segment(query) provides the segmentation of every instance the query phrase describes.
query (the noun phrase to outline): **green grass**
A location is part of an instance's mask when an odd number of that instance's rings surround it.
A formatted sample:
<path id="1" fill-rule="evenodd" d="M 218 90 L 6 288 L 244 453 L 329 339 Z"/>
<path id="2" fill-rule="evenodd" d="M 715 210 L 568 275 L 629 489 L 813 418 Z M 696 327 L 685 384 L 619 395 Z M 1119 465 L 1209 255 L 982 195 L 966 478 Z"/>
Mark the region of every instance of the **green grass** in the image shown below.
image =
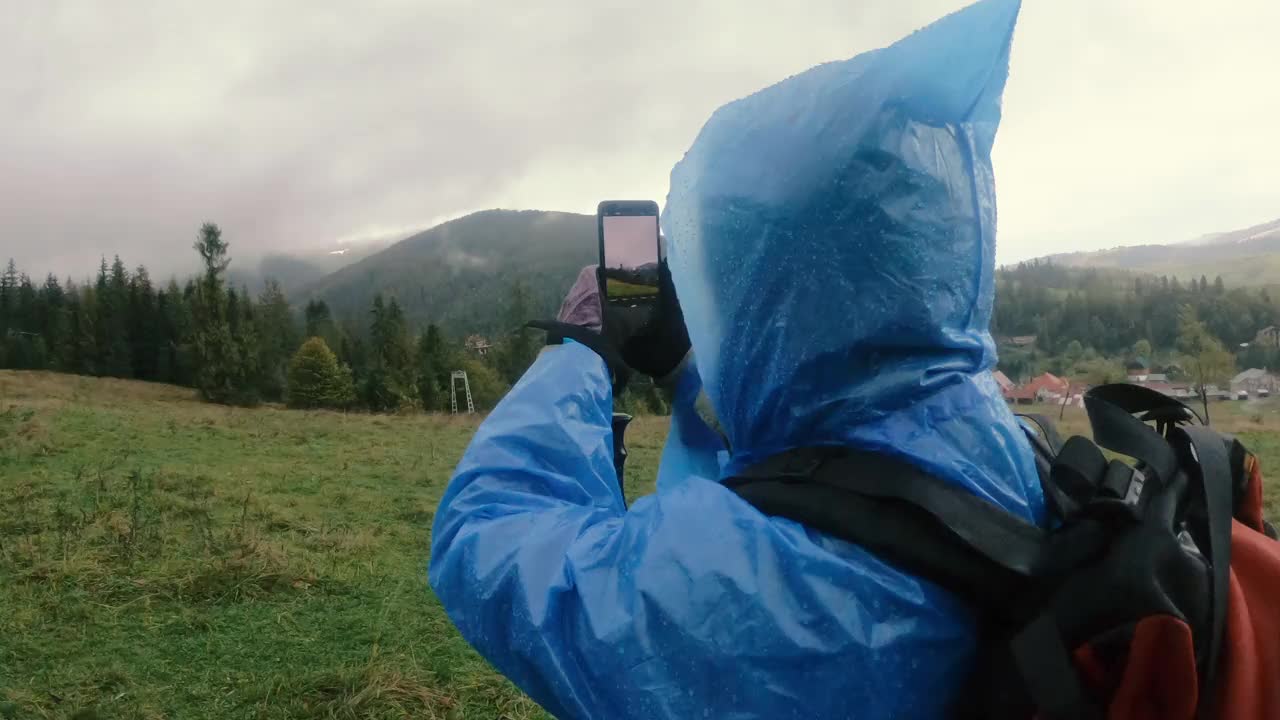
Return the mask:
<path id="1" fill-rule="evenodd" d="M 185 390 L 150 384 L 0 371 L 0 718 L 543 718 L 541 710 L 486 665 L 457 634 L 427 585 L 425 572 L 434 507 L 477 422 L 474 418 L 410 415 L 396 417 L 216 407 L 199 403 Z M 653 477 L 663 431 L 662 421 L 640 419 L 631 431 L 631 477 Z"/>
<path id="2" fill-rule="evenodd" d="M 217 407 L 197 402 L 188 390 L 132 382 L 0 371 L 0 718 L 507 718 L 544 718 L 542 711 L 490 668 L 460 639 L 427 585 L 425 573 L 433 509 L 477 422 L 476 418 L 414 415 L 384 416 Z M 1222 427 L 1239 432 L 1269 468 L 1280 468 L 1280 402 L 1214 404 Z M 629 496 L 650 492 L 665 431 L 665 419 L 639 418 L 629 431 Z M 1069 408 L 1063 427 L 1069 432 L 1083 431 L 1083 412 Z M 1276 518 L 1280 495 L 1270 495 L 1268 509 Z"/>

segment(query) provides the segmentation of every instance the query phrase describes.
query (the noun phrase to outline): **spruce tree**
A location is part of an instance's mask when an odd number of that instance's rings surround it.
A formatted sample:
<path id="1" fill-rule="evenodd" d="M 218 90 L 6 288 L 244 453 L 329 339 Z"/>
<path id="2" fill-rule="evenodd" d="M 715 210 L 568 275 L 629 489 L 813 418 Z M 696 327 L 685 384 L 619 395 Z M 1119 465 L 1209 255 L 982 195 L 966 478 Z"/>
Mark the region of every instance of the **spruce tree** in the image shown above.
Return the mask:
<path id="1" fill-rule="evenodd" d="M 38 322 L 46 339 L 46 343 L 49 349 L 49 365 L 51 369 L 70 372 L 71 340 L 70 331 L 69 305 L 67 296 L 56 276 L 49 273 L 41 290 L 40 315 Z"/>
<path id="2" fill-rule="evenodd" d="M 229 295 L 225 286 L 224 274 L 230 262 L 227 245 L 217 225 L 207 222 L 201 228 L 194 248 L 200 255 L 204 265 L 204 273 L 194 287 L 193 308 L 193 353 L 196 366 L 195 375 L 196 386 L 204 399 L 213 402 L 229 404 L 242 397 L 246 378 L 228 313 Z"/>
<path id="3" fill-rule="evenodd" d="M 290 361 L 288 372 L 288 403 L 290 407 L 305 409 L 319 408 L 342 409 L 350 405 L 354 396 L 349 370 L 340 364 L 322 338 L 312 337 L 301 346 Z"/>
<path id="4" fill-rule="evenodd" d="M 536 358 L 538 350 L 535 331 L 525 327 L 531 316 L 529 292 L 523 282 L 517 281 L 512 287 L 504 322 L 509 331 L 499 346 L 498 365 L 506 382 L 513 385 L 524 373 Z"/>
<path id="5" fill-rule="evenodd" d="M 298 332 L 289 304 L 278 282 L 269 278 L 259 298 L 256 314 L 256 332 L 259 344 L 260 385 L 263 396 L 269 400 L 279 400 L 283 398 L 286 386 L 287 372 L 292 353 L 299 343 Z"/>

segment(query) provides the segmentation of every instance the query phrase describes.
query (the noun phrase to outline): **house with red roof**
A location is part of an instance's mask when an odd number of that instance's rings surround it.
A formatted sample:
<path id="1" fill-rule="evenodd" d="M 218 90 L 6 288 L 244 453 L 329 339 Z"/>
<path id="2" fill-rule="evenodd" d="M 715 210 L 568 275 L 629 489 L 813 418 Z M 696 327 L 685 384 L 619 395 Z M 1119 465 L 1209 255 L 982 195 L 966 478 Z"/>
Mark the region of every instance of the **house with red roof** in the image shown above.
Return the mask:
<path id="1" fill-rule="evenodd" d="M 1036 377 L 1020 387 L 1015 388 L 1004 394 L 1007 400 L 1021 404 L 1028 404 L 1050 400 L 1057 400 L 1068 394 L 1072 388 L 1069 381 L 1046 372 Z"/>

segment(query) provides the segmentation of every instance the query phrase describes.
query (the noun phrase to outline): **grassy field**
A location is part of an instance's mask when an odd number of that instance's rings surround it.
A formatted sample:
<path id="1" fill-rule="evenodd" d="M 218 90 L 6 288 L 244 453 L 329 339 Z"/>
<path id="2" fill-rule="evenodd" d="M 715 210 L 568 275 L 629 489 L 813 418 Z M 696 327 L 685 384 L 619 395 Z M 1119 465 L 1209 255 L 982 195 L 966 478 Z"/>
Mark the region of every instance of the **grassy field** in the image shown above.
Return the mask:
<path id="1" fill-rule="evenodd" d="M 0 370 L 0 718 L 542 718 L 541 711 L 486 665 L 458 636 L 426 585 L 425 570 L 434 507 L 477 421 L 473 418 L 412 415 L 397 417 L 217 407 L 200 403 L 183 389 L 119 381 Z M 1215 404 L 1222 426 L 1239 432 L 1271 468 L 1280 468 L 1280 403 Z M 653 478 L 666 421 L 641 418 L 629 432 L 629 478 Z M 1083 412 L 1069 408 L 1064 423 L 1068 431 L 1083 429 Z M 648 492 L 652 484 L 632 484 L 630 495 Z"/>
<path id="2" fill-rule="evenodd" d="M 350 415 L 273 409 L 239 410 L 200 404 L 186 390 L 131 382 L 0 371 L 0 718 L 542 718 L 544 713 L 487 666 L 457 634 L 427 586 L 425 573 L 433 509 L 477 422 L 470 418 Z M 653 477 L 664 429 L 662 420 L 640 420 L 629 433 L 633 476 Z"/>

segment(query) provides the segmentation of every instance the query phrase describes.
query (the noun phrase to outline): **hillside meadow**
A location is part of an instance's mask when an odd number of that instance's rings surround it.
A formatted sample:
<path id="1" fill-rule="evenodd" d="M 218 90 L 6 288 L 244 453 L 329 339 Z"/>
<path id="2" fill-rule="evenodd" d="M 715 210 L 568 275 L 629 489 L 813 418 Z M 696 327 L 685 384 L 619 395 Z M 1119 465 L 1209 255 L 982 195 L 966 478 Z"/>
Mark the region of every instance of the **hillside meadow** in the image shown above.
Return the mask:
<path id="1" fill-rule="evenodd" d="M 0 718 L 360 718 L 543 718 L 541 710 L 486 665 L 459 637 L 427 586 L 425 574 L 433 509 L 479 418 L 419 415 L 387 416 L 219 407 L 198 402 L 191 391 L 169 386 L 51 374 L 0 371 Z M 1280 403 L 1232 403 L 1213 406 L 1222 426 L 1238 431 L 1261 454 L 1266 467 L 1280 467 Z M 650 492 L 667 423 L 662 418 L 642 418 L 629 430 L 631 496 Z M 1073 407 L 1063 421 L 1068 431 L 1083 429 L 1083 414 Z M 1280 495 L 1268 498 L 1274 518 Z"/>
<path id="2" fill-rule="evenodd" d="M 169 386 L 41 373 L 0 373 L 0 718 L 542 718 L 542 711 L 487 666 L 457 634 L 427 586 L 425 574 L 433 509 L 478 420 L 473 417 L 368 415 L 218 407 L 197 402 L 190 391 Z M 663 421 L 642 419 L 632 428 L 630 465 L 636 477 L 653 477 L 664 431 Z"/>

